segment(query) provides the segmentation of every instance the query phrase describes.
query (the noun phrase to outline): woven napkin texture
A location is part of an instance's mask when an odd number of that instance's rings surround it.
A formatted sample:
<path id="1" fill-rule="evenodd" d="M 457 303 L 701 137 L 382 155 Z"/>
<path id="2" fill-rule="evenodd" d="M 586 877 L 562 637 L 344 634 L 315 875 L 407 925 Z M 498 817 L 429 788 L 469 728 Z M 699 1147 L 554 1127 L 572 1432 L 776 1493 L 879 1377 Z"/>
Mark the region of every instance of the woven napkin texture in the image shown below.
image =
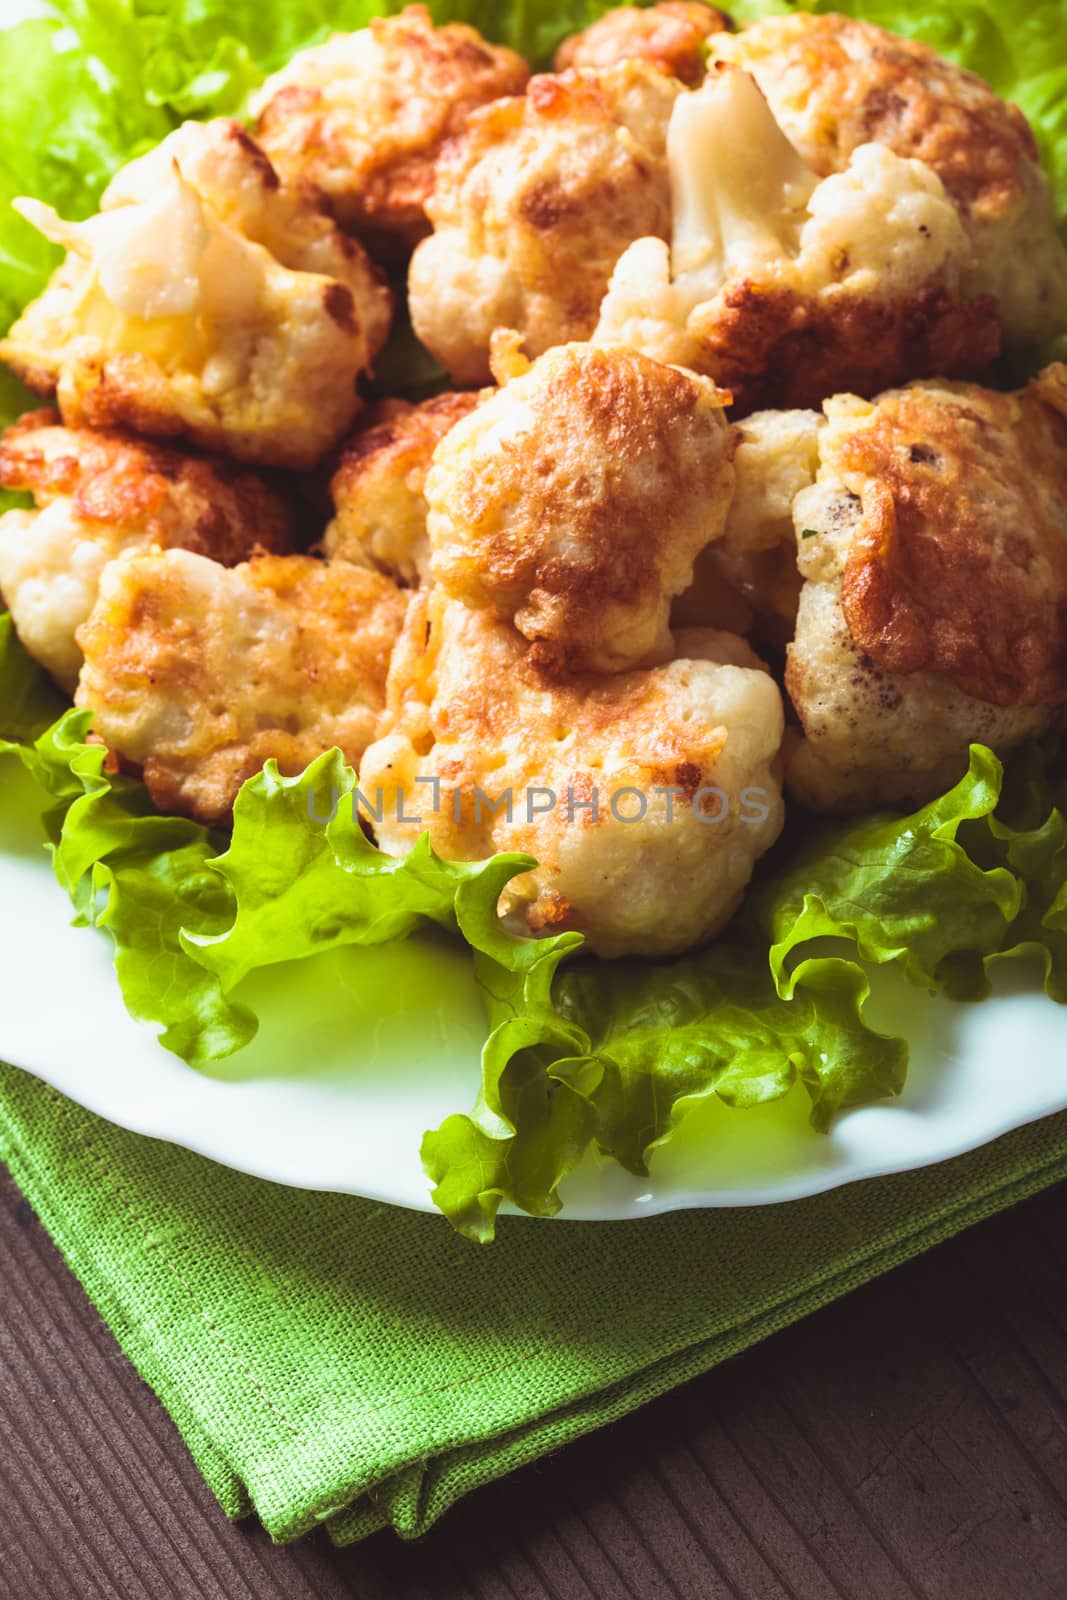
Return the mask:
<path id="1" fill-rule="evenodd" d="M 496 1244 L 481 1249 L 455 1236 L 442 1219 L 348 1197 L 292 1190 L 244 1176 L 183 1150 L 116 1129 L 15 1068 L 0 1065 L 0 1155 L 134 1364 L 165 1405 L 228 1516 L 255 1511 L 276 1541 L 291 1540 L 321 1523 L 343 1544 L 390 1524 L 405 1538 L 422 1534 L 460 1495 L 611 1421 L 973 1222 L 1067 1175 L 1067 1114 L 1049 1118 L 938 1168 L 858 1184 L 813 1199 L 771 1207 L 689 1212 L 610 1225 L 503 1219 Z"/>

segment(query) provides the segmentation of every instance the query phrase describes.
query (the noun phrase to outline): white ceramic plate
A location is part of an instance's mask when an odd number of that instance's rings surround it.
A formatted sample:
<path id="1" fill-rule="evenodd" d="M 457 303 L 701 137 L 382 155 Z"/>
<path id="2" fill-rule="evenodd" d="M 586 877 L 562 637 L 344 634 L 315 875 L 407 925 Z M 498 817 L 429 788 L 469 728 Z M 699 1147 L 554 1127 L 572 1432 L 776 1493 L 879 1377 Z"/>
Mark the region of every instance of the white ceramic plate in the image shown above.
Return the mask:
<path id="1" fill-rule="evenodd" d="M 131 1021 L 121 1003 L 106 936 L 70 926 L 70 908 L 42 848 L 43 832 L 30 822 L 37 794 L 14 761 L 3 761 L 0 775 L 0 1057 L 36 1074 L 79 1103 L 126 1128 L 186 1146 L 230 1167 L 289 1185 L 350 1193 L 429 1210 L 429 1187 L 418 1157 L 421 1134 L 475 1097 L 484 1021 L 469 962 L 460 948 L 442 936 L 413 939 L 400 947 L 338 953 L 270 970 L 248 981 L 243 992 L 263 1017 L 260 1034 L 250 1047 L 208 1074 L 196 1073 L 159 1046 L 152 1031 Z M 762 1204 L 802 1197 L 859 1179 L 941 1161 L 1067 1106 L 1067 1014 L 1044 996 L 1034 974 L 1007 970 L 994 999 L 972 1007 L 931 999 L 880 973 L 871 1013 L 876 1026 L 908 1035 L 914 1051 L 903 1098 L 842 1115 L 828 1137 L 809 1130 L 804 1093 L 742 1113 L 713 1103 L 695 1112 L 644 1180 L 594 1157 L 564 1185 L 565 1218 L 617 1220 L 687 1207 Z M 450 1005 L 428 1008 L 424 996 L 442 993 L 441 974 L 449 976 Z"/>

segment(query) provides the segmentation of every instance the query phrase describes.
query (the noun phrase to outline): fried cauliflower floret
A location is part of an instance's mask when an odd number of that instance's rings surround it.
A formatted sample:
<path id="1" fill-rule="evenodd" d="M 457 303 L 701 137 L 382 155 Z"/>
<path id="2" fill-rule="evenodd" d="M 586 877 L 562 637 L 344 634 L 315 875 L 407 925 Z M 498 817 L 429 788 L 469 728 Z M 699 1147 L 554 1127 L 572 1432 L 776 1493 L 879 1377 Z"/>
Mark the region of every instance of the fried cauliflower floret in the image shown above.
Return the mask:
<path id="1" fill-rule="evenodd" d="M 671 654 L 668 618 L 670 599 L 688 586 L 697 553 L 722 531 L 732 490 L 732 437 L 723 417 L 726 397 L 706 380 L 630 352 L 578 344 L 551 350 L 456 426 L 438 446 L 425 486 L 433 579 L 452 597 L 510 619 L 533 647 L 540 664 L 557 671 L 621 671 Z"/>
<path id="2" fill-rule="evenodd" d="M 74 636 L 95 605 L 103 570 L 121 553 L 152 548 L 183 548 L 228 566 L 246 559 L 256 548 L 283 553 L 292 547 L 293 517 L 289 497 L 255 473 L 115 432 L 92 432 L 61 427 L 54 411 L 27 414 L 0 439 L 0 488 L 33 493 L 37 510 L 13 510 L 0 518 L 0 591 L 24 646 L 67 691 L 73 691 L 83 659 Z"/>
<path id="3" fill-rule="evenodd" d="M 312 468 L 349 428 L 360 405 L 356 384 L 387 334 L 388 295 L 363 257 L 312 204 L 270 186 L 264 157 L 223 123 L 203 129 L 188 126 L 173 135 L 174 147 L 198 178 L 191 182 L 174 153 L 150 156 L 118 176 L 100 213 L 82 224 L 64 223 L 50 208 L 33 201 L 17 202 L 24 216 L 69 253 L 42 295 L 28 307 L 0 346 L 0 354 L 32 388 L 56 396 L 64 419 L 71 426 L 122 427 L 153 436 L 181 436 L 241 459 L 300 469 Z M 283 265 L 271 250 L 282 248 L 293 266 Z"/>
<path id="4" fill-rule="evenodd" d="M 818 811 L 864 809 L 894 801 L 921 802 L 956 780 L 966 770 L 968 745 L 976 740 L 1001 751 L 1045 728 L 1067 699 L 1067 368 L 1051 367 L 1015 396 L 961 384 L 918 384 L 882 395 L 873 404 L 844 395 L 827 403 L 817 482 L 798 496 L 794 509 L 799 567 L 805 580 L 785 681 L 805 734 L 790 756 L 788 778 L 796 797 Z"/>
<path id="5" fill-rule="evenodd" d="M 503 100 L 472 113 L 464 133 L 445 147 L 438 164 L 435 193 L 426 208 L 436 231 L 415 250 L 408 279 L 412 318 L 418 336 L 461 385 L 488 380 L 490 341 L 496 328 L 517 329 L 533 357 L 558 344 L 589 338 L 615 262 L 630 241 L 645 235 L 665 238 L 670 228 L 670 200 L 666 161 L 666 128 L 680 84 L 646 63 L 628 62 L 600 71 L 576 71 L 533 77 L 524 97 Z"/>
<path id="6" fill-rule="evenodd" d="M 148 202 L 168 178 L 173 164 L 225 224 L 265 248 L 285 268 L 335 279 L 350 290 L 372 359 L 386 343 L 392 322 L 393 296 L 382 273 L 358 242 L 345 233 L 307 184 L 283 180 L 263 150 L 238 120 L 221 118 L 204 123 L 187 121 L 148 153 L 124 166 L 114 177 L 100 201 L 103 212 Z"/>
<path id="7" fill-rule="evenodd" d="M 105 569 L 96 608 L 78 635 L 85 657 L 75 703 L 93 709 L 93 729 L 117 757 L 141 768 L 148 791 L 161 810 L 188 815 L 211 825 L 226 822 L 241 784 L 272 758 L 284 774 L 295 775 L 323 751 L 337 746 L 354 766 L 374 737 L 383 707 L 390 656 L 403 620 L 407 598 L 383 576 L 343 564 L 328 566 L 307 556 L 260 556 L 230 570 L 184 550 L 125 556 Z"/>
<path id="8" fill-rule="evenodd" d="M 417 405 L 389 401 L 387 418 L 356 435 L 344 448 L 330 486 L 335 510 L 323 539 L 323 552 L 331 559 L 379 570 L 404 587 L 417 587 L 428 580 L 430 555 L 425 481 L 435 449 L 442 438 L 481 402 L 478 392 L 448 392 Z"/>
<path id="9" fill-rule="evenodd" d="M 752 632 L 774 648 L 783 648 L 793 634 L 801 583 L 796 561 L 793 508 L 796 496 L 813 482 L 818 468 L 818 435 L 825 418 L 811 409 L 753 413 L 735 428 L 736 446 L 733 458 L 735 487 L 722 539 L 707 547 L 697 559 L 692 587 L 674 604 L 672 621 L 691 625 L 732 626 L 737 632 Z"/>
<path id="10" fill-rule="evenodd" d="M 1062 331 L 1067 319 L 1067 255 L 1055 232 L 1049 188 L 1031 130 L 1018 108 L 1001 100 L 982 80 L 946 61 L 926 45 L 889 34 L 874 25 L 841 16 L 802 14 L 764 19 L 736 35 L 724 33 L 709 41 L 710 57 L 738 65 L 752 73 L 789 138 L 819 177 L 842 171 L 857 147 L 873 142 L 925 163 L 937 174 L 957 208 L 974 248 L 973 263 L 964 274 L 963 287 L 968 294 L 995 295 L 1006 338 L 1011 344 L 1043 339 Z"/>
<path id="11" fill-rule="evenodd" d="M 617 265 L 594 338 L 600 343 L 623 343 L 707 373 L 732 391 L 742 412 L 764 405 L 809 406 L 843 387 L 867 394 L 912 375 L 977 373 L 1000 349 L 996 306 L 989 297 L 967 298 L 962 286 L 972 249 L 954 207 L 933 170 L 872 143 L 855 149 L 845 170 L 820 182 L 786 139 L 752 78 L 738 69 L 722 67 L 697 91 L 681 95 L 671 117 L 668 143 L 673 202 L 673 247 L 651 238 L 636 242 Z"/>
<path id="12" fill-rule="evenodd" d="M 437 590 L 416 595 L 391 671 L 383 736 L 367 751 L 360 768 L 360 790 L 374 811 L 378 843 L 389 853 L 404 853 L 424 830 L 445 859 L 476 860 L 502 850 L 528 851 L 540 864 L 507 886 L 499 911 L 532 932 L 581 929 L 593 951 L 604 956 L 673 954 L 716 933 L 735 910 L 756 860 L 775 840 L 784 817 L 776 765 L 784 720 L 777 686 L 740 639 L 703 633 L 678 641 L 701 655 L 636 673 L 558 681 L 544 676 L 511 625 L 447 599 Z"/>
<path id="13" fill-rule="evenodd" d="M 588 28 L 565 39 L 557 51 L 554 64 L 557 71 L 573 68 L 604 68 L 629 59 L 644 59 L 694 88 L 705 75 L 706 42 L 710 36 L 730 27 L 728 16 L 702 0 L 663 0 L 642 10 L 627 4 L 607 12 Z"/>
<path id="14" fill-rule="evenodd" d="M 470 111 L 505 96 L 521 94 L 529 77 L 529 66 L 510 49 L 489 44 L 475 29 L 455 22 L 436 28 L 425 5 L 409 5 L 397 16 L 373 19 L 366 30 L 332 36 L 324 43 L 299 53 L 283 70 L 268 79 L 258 94 L 256 135 L 283 176 L 308 180 L 328 197 L 336 217 L 380 245 L 409 248 L 429 231 L 425 205 L 434 188 L 434 163 L 445 141 L 460 132 Z"/>

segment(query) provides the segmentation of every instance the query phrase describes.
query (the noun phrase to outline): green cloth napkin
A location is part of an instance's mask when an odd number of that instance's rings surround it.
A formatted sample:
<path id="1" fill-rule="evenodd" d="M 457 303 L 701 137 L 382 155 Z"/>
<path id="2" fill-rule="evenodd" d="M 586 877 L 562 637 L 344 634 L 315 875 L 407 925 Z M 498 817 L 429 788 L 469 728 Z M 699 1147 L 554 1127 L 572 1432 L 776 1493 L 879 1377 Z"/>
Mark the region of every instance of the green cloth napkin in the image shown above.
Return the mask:
<path id="1" fill-rule="evenodd" d="M 132 1361 L 168 1409 L 228 1516 L 256 1511 L 275 1540 L 290 1540 L 321 1523 L 342 1544 L 390 1524 L 405 1538 L 422 1534 L 459 1496 L 642 1404 L 964 1227 L 1067 1175 L 1067 1113 L 1047 1119 L 937 1168 L 864 1183 L 787 1206 L 682 1213 L 607 1226 L 505 1218 L 496 1245 L 483 1249 L 457 1238 L 442 1219 L 345 1197 L 290 1190 L 234 1173 L 186 1151 L 115 1129 L 22 1072 L 0 1065 L 0 1154 Z"/>

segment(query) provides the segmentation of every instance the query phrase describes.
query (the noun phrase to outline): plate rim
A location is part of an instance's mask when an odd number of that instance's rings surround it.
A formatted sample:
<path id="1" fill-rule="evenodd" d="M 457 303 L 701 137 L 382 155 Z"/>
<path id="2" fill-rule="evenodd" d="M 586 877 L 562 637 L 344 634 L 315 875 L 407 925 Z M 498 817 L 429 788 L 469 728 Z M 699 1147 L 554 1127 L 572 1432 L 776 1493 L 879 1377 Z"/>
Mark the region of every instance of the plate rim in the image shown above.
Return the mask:
<path id="1" fill-rule="evenodd" d="M 587 1205 L 566 1206 L 549 1217 L 533 1216 L 506 1202 L 499 1213 L 533 1220 L 604 1224 L 633 1222 L 678 1211 L 774 1207 L 813 1198 L 851 1185 L 925 1170 L 956 1160 L 1027 1126 L 1067 1111 L 1067 1080 L 1062 1105 L 999 1119 L 994 1131 L 966 1137 L 930 1156 L 870 1163 L 864 1169 L 842 1176 L 831 1169 L 816 1171 L 772 1187 L 755 1187 L 748 1192 L 691 1189 L 630 1200 L 625 1215 L 591 1215 Z M 317 1184 L 280 1175 L 242 1159 L 227 1159 L 190 1136 L 147 1125 L 145 1118 L 121 1118 L 80 1096 L 74 1096 L 37 1070 L 3 1056 L 5 1064 L 38 1080 L 72 1103 L 123 1131 L 189 1152 L 242 1175 L 290 1189 L 312 1193 L 346 1195 L 425 1214 L 442 1215 L 430 1197 L 429 1182 L 421 1203 L 368 1187 L 341 1187 L 334 1183 Z M 874 1107 L 899 1105 L 899 1100 L 887 1099 L 874 1103 Z M 867 1106 L 855 1108 L 857 1112 L 873 1109 Z"/>

